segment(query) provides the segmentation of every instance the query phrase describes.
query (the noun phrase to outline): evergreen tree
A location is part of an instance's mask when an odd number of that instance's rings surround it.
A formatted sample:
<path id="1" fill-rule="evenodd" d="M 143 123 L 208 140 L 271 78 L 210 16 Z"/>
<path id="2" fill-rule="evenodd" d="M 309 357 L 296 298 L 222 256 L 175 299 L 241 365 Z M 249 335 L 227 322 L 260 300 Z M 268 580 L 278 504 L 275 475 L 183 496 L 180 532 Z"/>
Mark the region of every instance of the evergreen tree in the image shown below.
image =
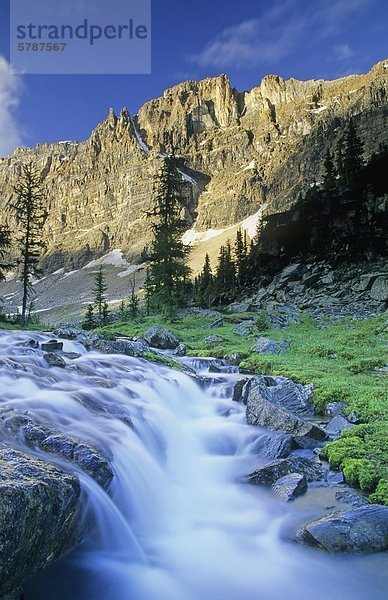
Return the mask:
<path id="1" fill-rule="evenodd" d="M 236 235 L 235 246 L 234 250 L 236 265 L 235 263 L 236 275 L 236 284 L 239 289 L 243 288 L 247 284 L 248 268 L 248 259 L 247 238 L 247 234 L 245 230 L 243 236 L 241 229 L 239 229 Z"/>
<path id="2" fill-rule="evenodd" d="M 99 269 L 95 275 L 94 282 L 95 286 L 92 290 L 94 294 L 94 306 L 96 310 L 96 322 L 98 327 L 106 325 L 108 320 L 109 312 L 105 294 L 107 290 L 107 286 L 105 282 L 105 278 L 102 267 L 101 265 Z"/>
<path id="3" fill-rule="evenodd" d="M 218 262 L 215 281 L 215 294 L 220 304 L 224 304 L 230 302 L 236 295 L 237 290 L 236 285 L 236 273 L 235 264 L 233 260 L 230 242 L 228 239 L 226 246 L 221 246 Z"/>
<path id="4" fill-rule="evenodd" d="M 181 191 L 182 181 L 178 171 L 175 156 L 164 157 L 162 167 L 158 175 L 156 186 L 156 205 L 154 210 L 148 215 L 154 219 L 152 226 L 154 238 L 149 255 L 149 274 L 146 286 L 146 292 L 149 296 L 149 304 L 151 309 L 163 312 L 172 318 L 177 306 L 184 304 L 187 298 L 190 270 L 187 264 L 188 249 L 183 245 L 182 236 L 186 227 L 185 221 L 180 217 L 181 207 Z"/>
<path id="5" fill-rule="evenodd" d="M 45 247 L 42 237 L 42 230 L 48 215 L 43 191 L 41 178 L 31 162 L 23 166 L 19 182 L 14 188 L 16 199 L 11 205 L 15 210 L 17 223 L 20 229 L 20 235 L 18 239 L 20 245 L 21 257 L 19 262 L 21 265 L 21 279 L 23 288 L 22 303 L 22 309 L 20 317 L 20 323 L 23 328 L 28 322 L 27 303 L 33 292 L 31 281 L 32 276 L 39 273 L 38 264 L 42 251 Z"/>
<path id="6" fill-rule="evenodd" d="M 342 136 L 338 141 L 336 146 L 335 155 L 335 167 L 338 177 L 338 181 L 341 185 L 346 183 L 345 171 L 344 166 L 344 139 Z"/>
<path id="7" fill-rule="evenodd" d="M 360 173 L 364 165 L 363 156 L 363 144 L 358 134 L 352 119 L 350 119 L 346 129 L 344 140 L 344 149 L 343 162 L 344 178 L 346 185 L 352 185 L 355 179 Z"/>
<path id="8" fill-rule="evenodd" d="M 137 294 L 136 293 L 136 275 L 134 274 L 131 281 L 131 291 L 129 299 L 127 311 L 130 318 L 134 319 L 137 317 L 139 310 L 139 299 Z"/>
<path id="9" fill-rule="evenodd" d="M 85 318 L 82 324 L 82 328 L 86 330 L 92 330 L 96 325 L 94 314 L 94 308 L 92 304 L 89 304 L 85 314 Z"/>
<path id="10" fill-rule="evenodd" d="M 122 300 L 119 307 L 118 313 L 120 322 L 125 322 L 127 318 L 127 312 L 128 312 L 126 304 L 124 300 Z"/>
<path id="11" fill-rule="evenodd" d="M 211 307 L 213 301 L 214 291 L 214 280 L 210 263 L 210 259 L 208 254 L 206 254 L 203 268 L 201 274 L 196 278 L 195 283 L 195 296 L 196 300 L 199 305 L 207 308 Z"/>
<path id="12" fill-rule="evenodd" d="M 325 170 L 323 178 L 323 186 L 325 191 L 329 192 L 333 191 L 336 187 L 337 183 L 336 178 L 336 170 L 334 165 L 333 158 L 331 154 L 329 149 L 327 149 L 325 156 L 324 162 L 324 166 Z"/>
<path id="13" fill-rule="evenodd" d="M 10 268 L 10 264 L 3 262 L 4 256 L 9 248 L 11 247 L 11 238 L 9 228 L 5 225 L 0 225 L 0 260 L 2 261 L 0 264 L 0 281 L 5 280 L 5 272 Z"/>

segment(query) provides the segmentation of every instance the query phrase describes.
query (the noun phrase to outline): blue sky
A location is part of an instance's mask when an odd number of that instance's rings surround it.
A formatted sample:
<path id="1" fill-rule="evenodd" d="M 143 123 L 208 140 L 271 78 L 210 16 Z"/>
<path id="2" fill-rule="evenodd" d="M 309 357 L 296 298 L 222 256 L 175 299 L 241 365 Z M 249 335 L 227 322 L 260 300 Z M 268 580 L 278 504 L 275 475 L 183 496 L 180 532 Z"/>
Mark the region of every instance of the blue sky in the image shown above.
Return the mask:
<path id="1" fill-rule="evenodd" d="M 162 94 L 163 90 L 187 79 L 198 79 L 223 73 L 229 74 L 233 86 L 240 90 L 249 89 L 259 84 L 262 77 L 269 73 L 276 73 L 286 78 L 293 76 L 300 79 L 323 78 L 331 79 L 355 72 L 366 72 L 375 63 L 387 57 L 388 0 L 152 0 L 152 75 L 40 75 L 12 76 L 8 74 L 9 44 L 8 24 L 9 0 L 0 0 L 0 156 L 8 153 L 17 145 L 32 145 L 66 139 L 85 140 L 98 123 L 105 118 L 111 106 L 118 112 L 125 106 L 133 114 L 146 101 Z M 67 0 L 51 0 L 62 3 Z"/>

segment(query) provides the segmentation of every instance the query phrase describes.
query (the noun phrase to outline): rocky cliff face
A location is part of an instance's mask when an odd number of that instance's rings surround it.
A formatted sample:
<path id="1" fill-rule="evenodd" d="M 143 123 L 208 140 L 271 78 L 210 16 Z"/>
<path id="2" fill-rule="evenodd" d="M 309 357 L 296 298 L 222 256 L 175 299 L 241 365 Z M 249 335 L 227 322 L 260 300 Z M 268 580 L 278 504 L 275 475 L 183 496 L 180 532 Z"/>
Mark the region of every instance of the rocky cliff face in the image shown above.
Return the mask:
<path id="1" fill-rule="evenodd" d="M 44 232 L 48 243 L 46 266 L 52 271 L 61 267 L 77 268 L 95 256 L 119 247 L 129 256 L 137 256 L 150 238 L 150 228 L 145 213 L 152 206 L 154 177 L 161 162 L 161 155 L 175 147 L 176 153 L 181 156 L 185 198 L 182 210 L 188 220 L 188 227 L 199 231 L 229 227 L 254 214 L 265 205 L 267 215 L 283 211 L 294 204 L 299 194 L 319 178 L 322 157 L 327 148 L 332 148 L 340 136 L 343 122 L 352 115 L 365 145 L 365 154 L 368 158 L 386 137 L 387 115 L 388 63 L 383 61 L 372 68 L 369 74 L 352 76 L 333 81 L 299 81 L 272 75 L 265 77 L 259 86 L 248 92 L 236 92 L 225 75 L 197 82 L 188 81 L 166 91 L 163 96 L 144 105 L 133 120 L 125 108 L 117 118 L 112 111 L 106 120 L 98 126 L 85 143 L 63 142 L 50 145 L 40 145 L 33 149 L 16 149 L 13 155 L 0 161 L 1 217 L 8 214 L 6 206 L 23 162 L 33 160 L 43 175 L 50 215 Z"/>

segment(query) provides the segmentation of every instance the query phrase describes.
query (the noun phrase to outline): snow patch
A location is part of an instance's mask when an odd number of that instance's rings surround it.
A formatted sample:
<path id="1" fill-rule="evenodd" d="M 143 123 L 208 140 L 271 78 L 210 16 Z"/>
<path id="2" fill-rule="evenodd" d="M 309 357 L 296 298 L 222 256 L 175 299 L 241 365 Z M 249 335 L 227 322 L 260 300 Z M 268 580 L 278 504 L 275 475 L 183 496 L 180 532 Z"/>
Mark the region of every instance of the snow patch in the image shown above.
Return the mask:
<path id="1" fill-rule="evenodd" d="M 324 105 L 318 108 L 312 109 L 311 109 L 308 111 L 315 114 L 319 114 L 324 111 L 328 109 L 328 106 Z"/>
<path id="2" fill-rule="evenodd" d="M 132 122 L 133 128 L 138 142 L 143 151 L 147 153 L 151 151 L 150 150 L 148 146 L 146 145 L 142 139 L 140 134 L 135 125 L 133 121 Z"/>
<path id="3" fill-rule="evenodd" d="M 249 164 L 243 167 L 242 168 L 243 171 L 253 170 L 256 169 L 256 161 L 254 160 L 252 160 Z"/>
<path id="4" fill-rule="evenodd" d="M 87 269 L 93 268 L 104 265 L 109 265 L 118 267 L 122 266 L 126 266 L 129 264 L 123 257 L 123 252 L 119 249 L 115 249 L 109 253 L 97 259 L 90 262 L 82 268 Z"/>
<path id="5" fill-rule="evenodd" d="M 132 274 L 137 271 L 140 270 L 146 266 L 146 263 L 143 263 L 139 265 L 129 265 L 127 269 L 118 273 L 117 276 L 117 277 L 122 278 Z"/>
<path id="6" fill-rule="evenodd" d="M 179 169 L 178 170 L 182 178 L 182 180 L 186 181 L 192 184 L 193 185 L 197 186 L 197 184 L 195 180 L 191 177 L 183 172 Z"/>

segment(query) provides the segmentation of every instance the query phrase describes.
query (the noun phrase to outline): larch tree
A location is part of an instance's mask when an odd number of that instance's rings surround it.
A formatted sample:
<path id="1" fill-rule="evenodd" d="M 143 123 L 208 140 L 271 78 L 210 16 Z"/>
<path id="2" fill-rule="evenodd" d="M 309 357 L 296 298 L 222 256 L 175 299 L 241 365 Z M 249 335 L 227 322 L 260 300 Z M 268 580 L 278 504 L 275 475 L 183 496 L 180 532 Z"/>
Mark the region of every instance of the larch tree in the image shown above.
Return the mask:
<path id="1" fill-rule="evenodd" d="M 28 301 L 33 294 L 32 277 L 40 272 L 38 266 L 42 253 L 46 246 L 42 237 L 42 231 L 48 215 L 41 177 L 31 161 L 23 166 L 19 180 L 14 188 L 15 198 L 10 205 L 15 210 L 17 223 L 20 230 L 18 240 L 20 247 L 21 258 L 18 260 L 21 267 L 22 295 L 22 307 L 20 321 L 22 327 L 28 324 Z"/>

